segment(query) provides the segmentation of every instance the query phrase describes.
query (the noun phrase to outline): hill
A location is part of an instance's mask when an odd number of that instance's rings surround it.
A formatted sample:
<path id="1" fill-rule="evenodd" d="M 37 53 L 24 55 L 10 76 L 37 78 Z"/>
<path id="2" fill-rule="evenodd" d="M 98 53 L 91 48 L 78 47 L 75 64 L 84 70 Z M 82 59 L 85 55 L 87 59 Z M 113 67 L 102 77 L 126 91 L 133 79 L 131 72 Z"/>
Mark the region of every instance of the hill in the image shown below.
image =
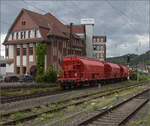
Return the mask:
<path id="1" fill-rule="evenodd" d="M 130 57 L 130 65 L 144 64 L 149 65 L 150 65 L 150 51 L 147 51 L 146 53 L 139 55 L 133 54 L 128 54 L 121 56 L 117 57 L 107 58 L 106 61 L 114 63 L 123 65 L 127 65 L 127 56 L 129 55 Z"/>

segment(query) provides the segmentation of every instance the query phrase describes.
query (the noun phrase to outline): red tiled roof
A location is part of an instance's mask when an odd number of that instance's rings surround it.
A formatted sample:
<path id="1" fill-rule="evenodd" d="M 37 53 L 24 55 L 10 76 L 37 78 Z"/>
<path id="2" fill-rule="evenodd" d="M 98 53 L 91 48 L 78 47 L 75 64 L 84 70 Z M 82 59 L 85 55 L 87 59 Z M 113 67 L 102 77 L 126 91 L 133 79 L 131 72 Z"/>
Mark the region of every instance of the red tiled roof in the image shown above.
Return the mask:
<path id="1" fill-rule="evenodd" d="M 32 21 L 38 26 L 39 26 L 39 28 L 42 38 L 40 40 L 49 40 L 48 36 L 54 36 L 52 35 L 62 37 L 69 39 L 70 34 L 70 30 L 68 26 L 66 25 L 65 25 L 59 21 L 56 17 L 49 13 L 43 15 L 29 10 L 23 9 L 22 10 L 18 16 L 15 21 L 15 23 L 18 17 L 19 19 L 19 17 L 23 12 L 27 14 Z M 73 26 L 73 33 L 80 33 L 84 32 L 84 28 L 81 24 L 81 26 Z M 18 41 L 19 42 L 27 41 L 27 39 L 21 40 L 17 40 L 7 41 L 6 38 L 4 42 L 5 44 L 10 42 L 13 43 Z M 74 38 L 78 38 L 80 37 L 74 34 L 73 35 Z M 35 39 L 39 40 L 38 38 L 32 38 L 32 40 L 36 40 Z M 11 27 L 9 31 L 10 33 L 11 29 Z M 12 27 L 14 24 L 11 26 Z"/>
<path id="2" fill-rule="evenodd" d="M 72 32 L 75 33 L 85 33 L 84 26 L 85 25 L 73 25 L 72 28 Z M 67 25 L 68 28 L 71 26 Z"/>
<path id="3" fill-rule="evenodd" d="M 46 29 L 40 31 L 44 31 L 44 35 L 45 33 L 50 35 L 55 35 L 63 37 L 67 37 L 68 39 L 69 35 L 69 32 L 66 26 L 62 23 L 54 16 L 49 13 L 48 13 L 44 15 L 39 14 L 25 9 L 23 9 L 37 25 L 41 26 L 41 30 L 42 28 L 43 27 L 49 29 L 48 31 L 47 29 L 47 33 L 46 33 Z M 65 35 L 64 33 L 65 31 Z"/>
<path id="4" fill-rule="evenodd" d="M 84 33 L 85 32 L 84 27 L 84 25 L 81 25 L 77 26 L 73 26 L 72 29 L 73 33 Z"/>

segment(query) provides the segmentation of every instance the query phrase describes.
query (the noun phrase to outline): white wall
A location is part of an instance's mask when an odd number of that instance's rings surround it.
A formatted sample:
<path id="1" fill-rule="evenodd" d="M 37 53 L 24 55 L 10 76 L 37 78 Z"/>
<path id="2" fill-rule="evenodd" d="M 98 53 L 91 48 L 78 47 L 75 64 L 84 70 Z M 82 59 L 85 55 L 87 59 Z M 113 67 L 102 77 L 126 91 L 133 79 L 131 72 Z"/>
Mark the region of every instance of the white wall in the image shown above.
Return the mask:
<path id="1" fill-rule="evenodd" d="M 41 38 L 41 35 L 40 30 L 37 30 L 37 38 Z"/>
<path id="2" fill-rule="evenodd" d="M 84 36 L 85 38 L 84 33 L 76 33 L 76 36 L 77 34 L 80 38 L 84 38 Z"/>
<path id="3" fill-rule="evenodd" d="M 9 34 L 8 36 L 8 40 L 12 40 L 12 34 Z"/>
<path id="4" fill-rule="evenodd" d="M 13 63 L 11 64 L 6 64 L 6 72 L 13 73 L 14 71 L 14 64 Z"/>
<path id="5" fill-rule="evenodd" d="M 9 45 L 8 49 L 9 49 L 8 53 L 9 51 L 8 57 L 12 59 L 13 57 L 14 59 L 14 46 L 13 45 Z"/>
<path id="6" fill-rule="evenodd" d="M 31 30 L 31 38 L 34 38 L 34 30 Z"/>

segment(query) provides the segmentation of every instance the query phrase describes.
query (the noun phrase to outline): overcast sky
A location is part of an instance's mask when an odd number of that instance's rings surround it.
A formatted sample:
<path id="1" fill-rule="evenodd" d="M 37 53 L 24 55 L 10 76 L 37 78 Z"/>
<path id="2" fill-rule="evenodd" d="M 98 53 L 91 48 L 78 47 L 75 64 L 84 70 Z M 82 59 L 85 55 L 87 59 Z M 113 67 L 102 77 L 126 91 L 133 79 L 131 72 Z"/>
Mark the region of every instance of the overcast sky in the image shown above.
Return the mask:
<path id="1" fill-rule="evenodd" d="M 107 57 L 125 55 L 123 54 L 132 53 L 140 54 L 149 50 L 149 0 L 107 0 L 81 1 L 83 2 L 72 0 L 63 1 L 59 0 L 55 1 L 46 1 L 33 0 L 35 1 L 27 0 L 29 1 L 23 0 L 1 0 L 0 16 L 1 32 L 0 37 L 1 35 L 1 44 L 6 36 L 8 30 L 15 19 L 21 10 L 23 8 L 43 14 L 49 12 L 65 24 L 69 24 L 71 21 L 75 24 L 80 24 L 80 18 L 94 18 L 95 20 L 94 31 L 94 35 L 107 35 Z M 1 52 L 4 56 L 4 46 L 1 46 Z"/>

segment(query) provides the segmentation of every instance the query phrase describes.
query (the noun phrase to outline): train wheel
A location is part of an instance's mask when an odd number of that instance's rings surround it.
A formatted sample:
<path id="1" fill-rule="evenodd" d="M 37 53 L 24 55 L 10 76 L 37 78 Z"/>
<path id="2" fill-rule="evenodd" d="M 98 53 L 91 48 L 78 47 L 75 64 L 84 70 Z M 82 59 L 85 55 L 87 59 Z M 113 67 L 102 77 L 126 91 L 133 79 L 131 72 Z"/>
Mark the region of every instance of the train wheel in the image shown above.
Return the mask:
<path id="1" fill-rule="evenodd" d="M 61 83 L 61 87 L 65 90 L 66 89 L 66 85 L 62 84 Z"/>
<path id="2" fill-rule="evenodd" d="M 75 84 L 74 83 L 73 88 L 77 88 L 77 84 Z"/>
<path id="3" fill-rule="evenodd" d="M 72 84 L 69 84 L 68 88 L 71 89 L 72 88 Z"/>

